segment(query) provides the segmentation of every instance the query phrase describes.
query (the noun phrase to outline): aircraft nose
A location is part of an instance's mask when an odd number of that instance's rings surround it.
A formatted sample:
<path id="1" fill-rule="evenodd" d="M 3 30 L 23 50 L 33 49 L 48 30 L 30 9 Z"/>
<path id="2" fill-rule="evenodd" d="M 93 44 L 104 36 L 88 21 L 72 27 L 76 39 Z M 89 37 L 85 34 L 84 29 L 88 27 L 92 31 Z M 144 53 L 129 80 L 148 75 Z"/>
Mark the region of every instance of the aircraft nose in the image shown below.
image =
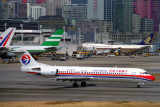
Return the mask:
<path id="1" fill-rule="evenodd" d="M 155 77 L 153 76 L 151 76 L 151 80 L 154 81 L 155 79 Z"/>
<path id="2" fill-rule="evenodd" d="M 149 79 L 153 81 L 155 80 L 155 77 L 151 75 L 150 77 L 149 75 Z"/>
<path id="3" fill-rule="evenodd" d="M 155 77 L 151 75 L 150 76 L 146 76 L 146 78 L 152 81 L 156 80 L 155 79 Z"/>

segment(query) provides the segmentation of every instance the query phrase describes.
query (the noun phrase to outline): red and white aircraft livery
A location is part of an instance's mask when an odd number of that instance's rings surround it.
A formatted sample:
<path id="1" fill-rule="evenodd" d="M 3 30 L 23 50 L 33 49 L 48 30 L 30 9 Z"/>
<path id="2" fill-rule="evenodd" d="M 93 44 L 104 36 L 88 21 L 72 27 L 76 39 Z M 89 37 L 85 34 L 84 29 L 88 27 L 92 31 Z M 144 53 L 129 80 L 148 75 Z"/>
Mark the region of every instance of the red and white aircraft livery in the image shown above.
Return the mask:
<path id="1" fill-rule="evenodd" d="M 10 44 L 13 37 L 14 33 L 16 29 L 17 28 L 10 28 L 12 27 L 9 28 L 4 32 L 0 35 L 0 58 L 1 56 L 2 55 L 7 54 L 8 50 L 12 49 L 10 48 Z"/>
<path id="2" fill-rule="evenodd" d="M 137 83 L 137 87 L 140 87 L 140 85 L 144 85 L 144 83 L 154 81 L 155 79 L 156 78 L 149 74 L 145 70 L 137 68 L 122 68 L 104 67 L 84 67 L 66 66 L 52 66 L 36 62 L 33 58 L 29 53 L 29 52 L 22 50 L 16 50 L 16 52 L 13 52 L 17 54 L 22 65 L 21 70 L 27 73 L 34 74 L 38 74 L 43 76 L 47 76 L 54 79 L 58 80 L 67 81 L 74 81 L 73 86 L 74 87 L 78 87 L 78 85 L 77 81 L 81 81 L 81 86 L 83 87 L 87 86 L 86 83 L 86 81 L 118 81 L 129 82 L 133 82 Z"/>
<path id="3" fill-rule="evenodd" d="M 0 35 L 0 48 L 7 46 L 10 46 L 11 41 L 13 37 L 14 33 L 16 29 L 17 28 L 8 28 L 7 30 Z"/>

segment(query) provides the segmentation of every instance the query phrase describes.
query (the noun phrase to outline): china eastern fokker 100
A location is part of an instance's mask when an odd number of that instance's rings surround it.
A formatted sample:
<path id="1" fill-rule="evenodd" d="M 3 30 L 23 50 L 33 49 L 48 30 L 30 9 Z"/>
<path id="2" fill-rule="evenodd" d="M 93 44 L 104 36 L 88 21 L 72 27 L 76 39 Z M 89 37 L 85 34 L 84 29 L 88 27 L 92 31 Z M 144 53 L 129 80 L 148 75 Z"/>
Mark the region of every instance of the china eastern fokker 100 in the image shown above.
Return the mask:
<path id="1" fill-rule="evenodd" d="M 67 81 L 73 81 L 73 87 L 78 87 L 78 83 L 80 80 L 82 88 L 87 86 L 86 81 L 116 81 L 129 82 L 133 82 L 137 83 L 137 87 L 140 87 L 140 85 L 144 85 L 144 83 L 154 81 L 155 79 L 156 78 L 149 74 L 145 70 L 137 68 L 124 68 L 106 67 L 84 67 L 66 66 L 52 66 L 36 62 L 30 54 L 29 52 L 22 50 L 15 50 L 17 51 L 13 53 L 16 53 L 19 58 L 20 61 L 22 66 L 21 69 L 23 71 L 27 73 L 40 75 L 45 76 L 50 76 L 48 77 L 58 80 Z"/>

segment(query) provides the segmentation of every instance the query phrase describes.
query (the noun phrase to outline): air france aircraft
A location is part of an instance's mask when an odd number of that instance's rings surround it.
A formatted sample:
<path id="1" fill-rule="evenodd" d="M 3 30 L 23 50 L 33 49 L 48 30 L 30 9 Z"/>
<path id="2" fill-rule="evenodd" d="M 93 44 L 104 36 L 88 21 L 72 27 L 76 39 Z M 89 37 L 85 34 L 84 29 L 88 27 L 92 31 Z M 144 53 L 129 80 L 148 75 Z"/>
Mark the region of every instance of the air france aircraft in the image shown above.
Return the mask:
<path id="1" fill-rule="evenodd" d="M 111 45 L 103 44 L 99 44 L 85 43 L 81 45 L 85 48 L 91 48 L 99 50 L 114 50 L 114 51 L 118 49 L 122 51 L 120 52 L 134 52 L 139 51 L 152 47 L 152 45 L 151 45 L 155 36 L 155 33 L 152 33 L 149 35 L 143 40 L 138 44 L 136 45 Z"/>
<path id="2" fill-rule="evenodd" d="M 22 67 L 21 66 L 21 71 L 32 74 L 35 74 L 43 76 L 52 78 L 56 80 L 69 81 L 73 81 L 73 87 L 78 87 L 78 83 L 76 82 L 80 81 L 82 87 L 86 87 L 87 86 L 86 81 L 114 81 L 129 82 L 133 82 L 137 83 L 137 87 L 140 88 L 140 85 L 144 85 L 144 83 L 154 81 L 155 79 L 156 78 L 149 74 L 145 70 L 137 68 L 123 68 L 105 67 L 85 67 L 67 66 L 52 66 L 36 62 L 33 58 L 29 53 L 29 52 L 22 50 L 18 50 L 14 53 L 16 53 L 21 63 Z"/>
<path id="3" fill-rule="evenodd" d="M 12 27 L 9 28 L 4 32 L 0 35 L 0 56 L 1 56 L 7 53 L 10 48 L 10 44 L 13 37 L 14 33 L 16 29 L 17 28 L 10 28 Z"/>
<path id="4" fill-rule="evenodd" d="M 13 37 L 14 33 L 16 29 L 17 28 L 8 28 L 7 30 L 0 35 L 0 48 L 7 46 L 9 46 Z"/>

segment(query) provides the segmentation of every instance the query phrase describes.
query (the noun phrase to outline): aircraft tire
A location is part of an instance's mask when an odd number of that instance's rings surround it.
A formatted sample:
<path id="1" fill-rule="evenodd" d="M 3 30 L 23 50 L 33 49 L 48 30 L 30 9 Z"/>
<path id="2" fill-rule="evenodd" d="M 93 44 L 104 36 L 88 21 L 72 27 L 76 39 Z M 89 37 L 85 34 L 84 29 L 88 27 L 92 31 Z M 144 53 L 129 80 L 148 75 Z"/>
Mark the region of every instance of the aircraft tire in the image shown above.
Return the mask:
<path id="1" fill-rule="evenodd" d="M 78 83 L 73 83 L 73 87 L 75 88 L 78 87 Z"/>
<path id="2" fill-rule="evenodd" d="M 137 88 L 140 88 L 140 85 L 137 85 Z"/>
<path id="3" fill-rule="evenodd" d="M 81 87 L 86 87 L 87 86 L 85 81 L 81 82 Z"/>

